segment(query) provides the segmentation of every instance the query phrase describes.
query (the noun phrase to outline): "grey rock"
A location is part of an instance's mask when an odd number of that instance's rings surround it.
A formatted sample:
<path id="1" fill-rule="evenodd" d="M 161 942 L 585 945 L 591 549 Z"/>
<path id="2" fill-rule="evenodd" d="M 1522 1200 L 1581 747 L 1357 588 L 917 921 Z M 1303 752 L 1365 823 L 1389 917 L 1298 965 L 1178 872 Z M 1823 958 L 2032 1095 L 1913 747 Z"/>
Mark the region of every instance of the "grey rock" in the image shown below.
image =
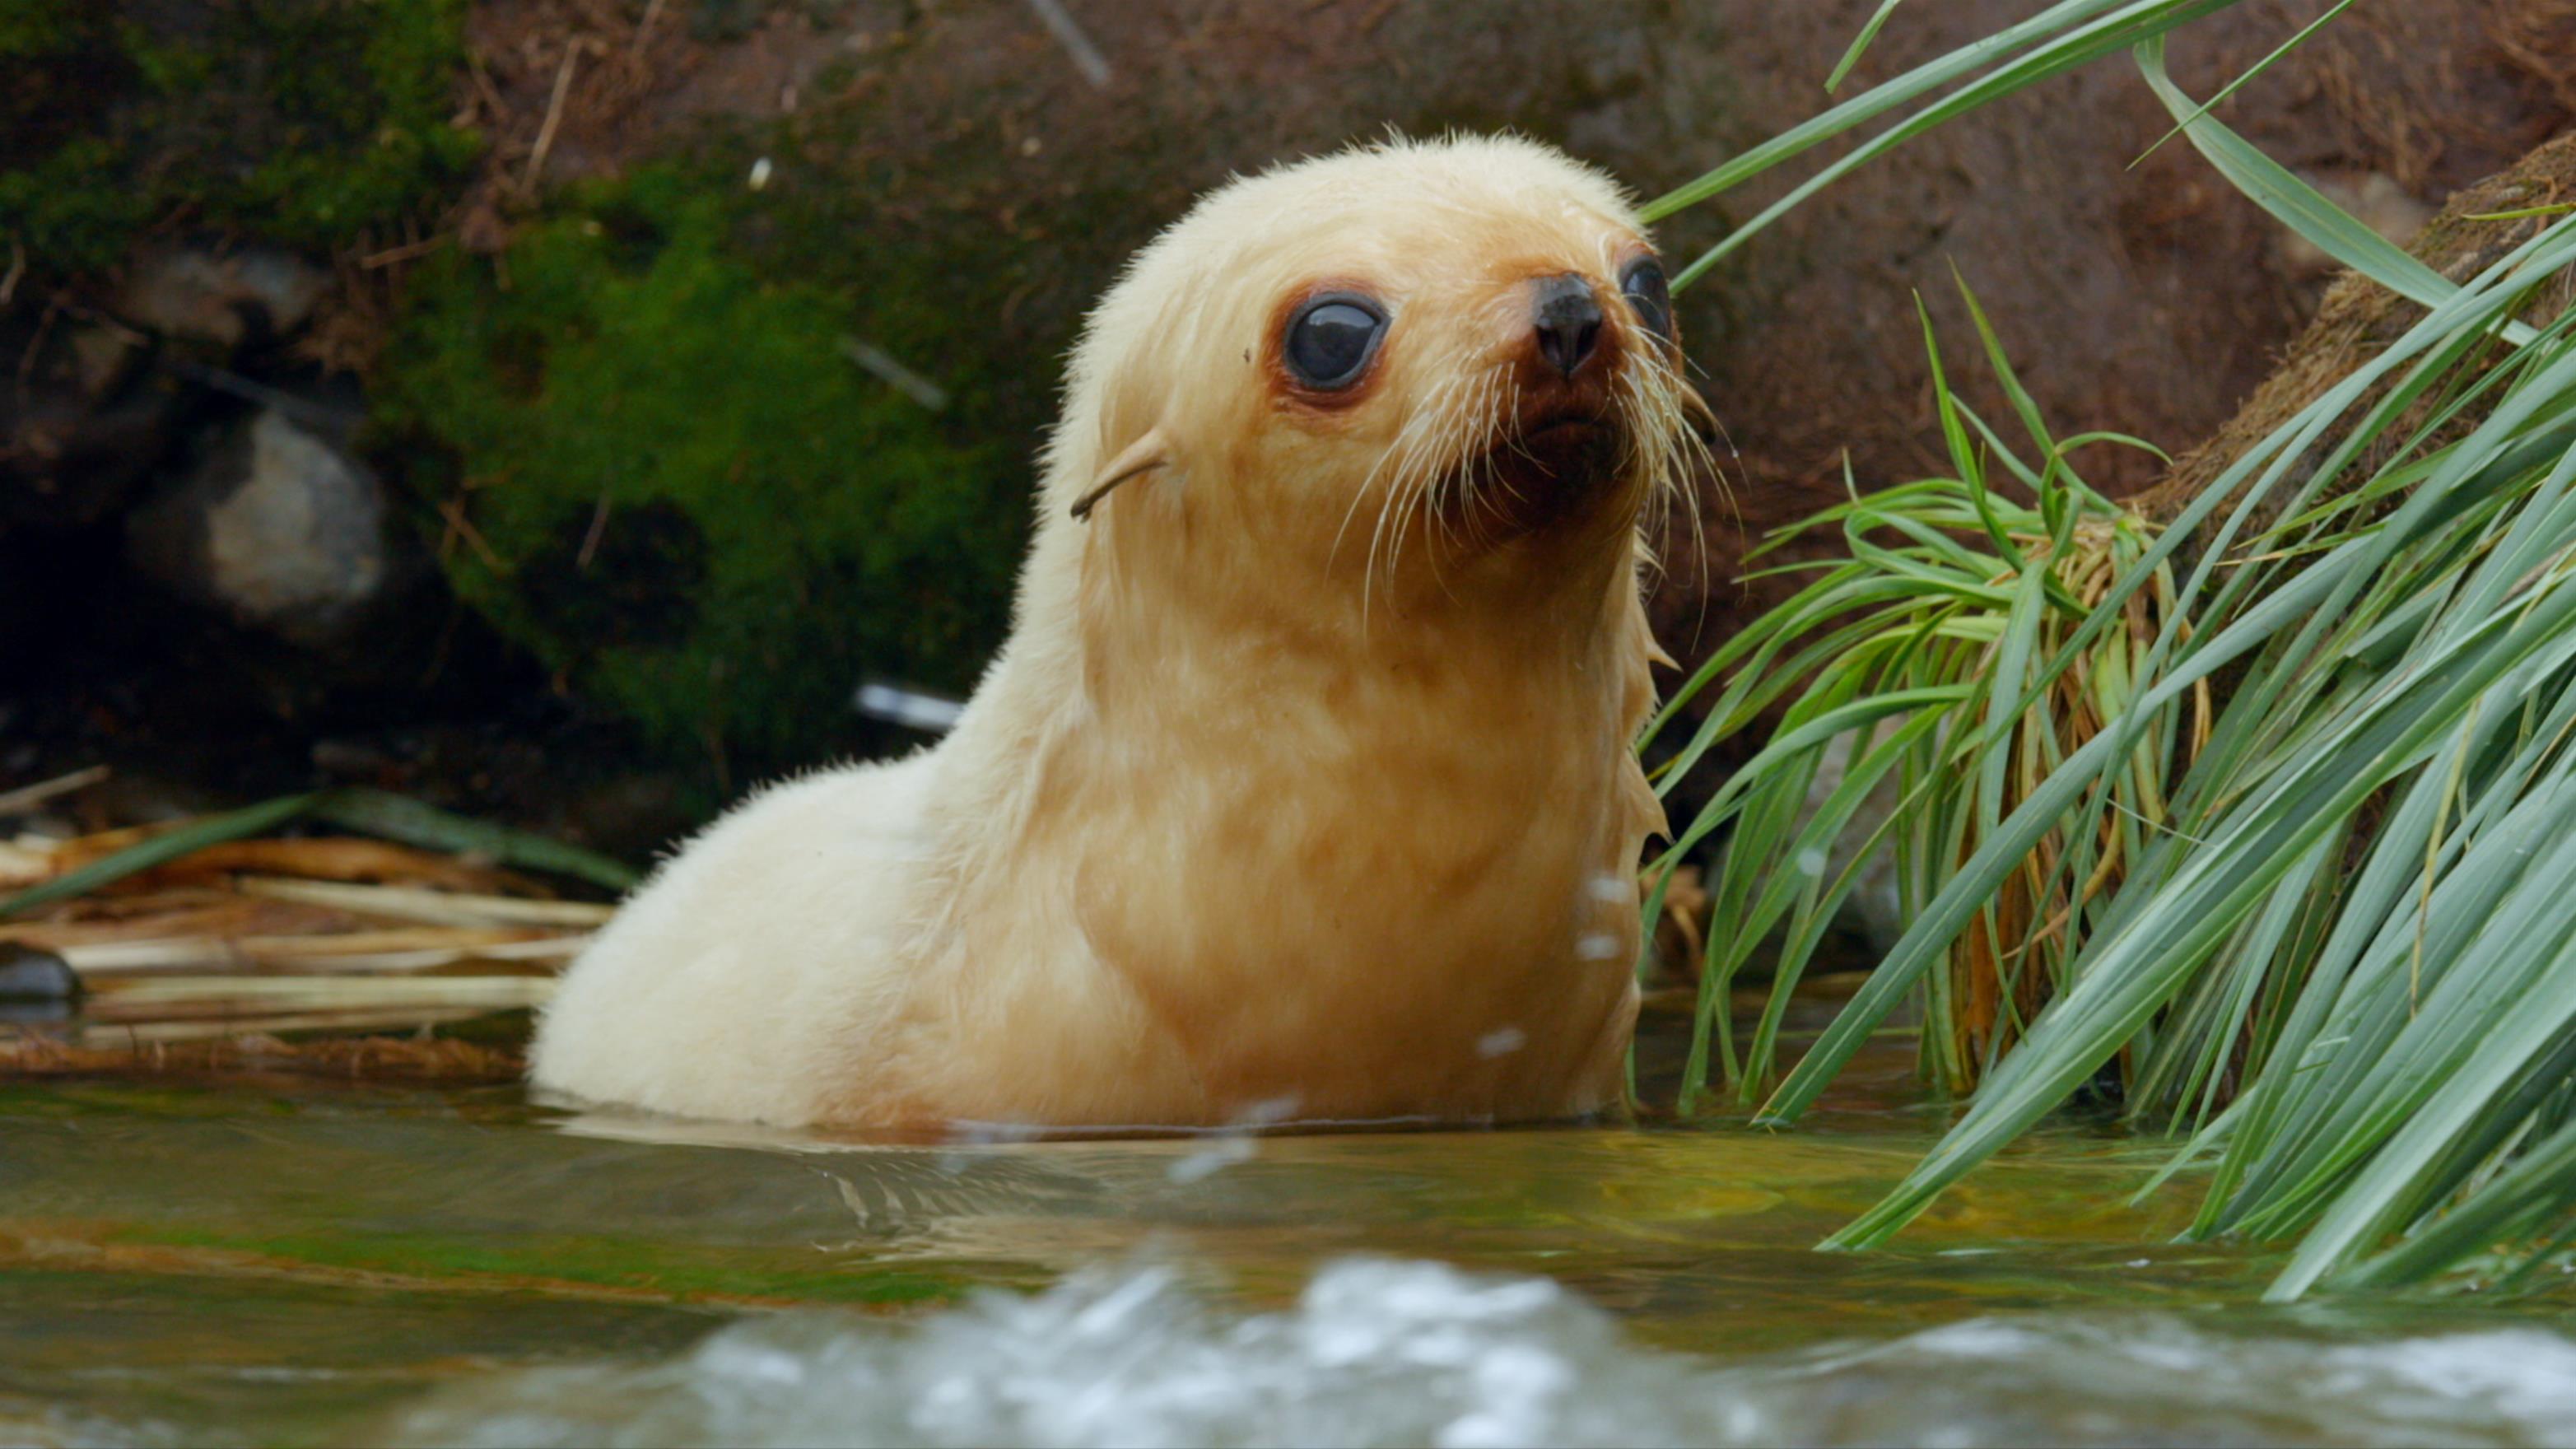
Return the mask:
<path id="1" fill-rule="evenodd" d="M 2408 246 L 2437 212 L 2435 207 L 2410 193 L 2392 177 L 2380 171 L 2355 172 L 2347 169 L 2311 174 L 2305 177 L 2325 198 L 2398 247 Z M 2281 264 L 2291 276 L 2311 279 L 2329 276 L 2343 264 L 2304 237 L 2284 226 L 2277 234 L 2276 245 Z"/>
<path id="2" fill-rule="evenodd" d="M 329 274 L 289 252 L 259 245 L 222 253 L 197 247 L 175 246 L 153 250 L 136 259 L 117 309 L 135 324 L 163 334 L 212 342 L 230 348 L 251 340 L 288 336 L 304 325 L 332 280 Z"/>
<path id="3" fill-rule="evenodd" d="M 17 1026 L 46 1026 L 68 1021 L 77 1011 L 84 994 L 83 984 L 75 970 L 59 954 L 39 948 L 0 942 L 0 1022 Z"/>
<path id="4" fill-rule="evenodd" d="M 12 943 L 0 943 L 0 1000 L 21 1001 L 37 1000 L 46 1001 L 78 1000 L 83 987 L 75 970 L 59 955 L 49 950 Z"/>
<path id="5" fill-rule="evenodd" d="M 181 410 L 176 390 L 146 366 L 151 349 L 143 335 L 115 325 L 88 323 L 42 328 L 22 317 L 0 327 L 0 353 L 23 358 L 23 373 L 15 387 L 0 387 L 0 526 L 17 523 L 43 528 L 81 528 L 110 516 L 167 450 Z"/>
<path id="6" fill-rule="evenodd" d="M 220 609 L 239 622 L 313 649 L 345 642 L 396 580 L 386 496 L 379 478 L 337 443 L 272 408 L 224 434 L 193 471 L 139 505 L 127 519 L 127 559 L 138 572 L 183 597 Z"/>

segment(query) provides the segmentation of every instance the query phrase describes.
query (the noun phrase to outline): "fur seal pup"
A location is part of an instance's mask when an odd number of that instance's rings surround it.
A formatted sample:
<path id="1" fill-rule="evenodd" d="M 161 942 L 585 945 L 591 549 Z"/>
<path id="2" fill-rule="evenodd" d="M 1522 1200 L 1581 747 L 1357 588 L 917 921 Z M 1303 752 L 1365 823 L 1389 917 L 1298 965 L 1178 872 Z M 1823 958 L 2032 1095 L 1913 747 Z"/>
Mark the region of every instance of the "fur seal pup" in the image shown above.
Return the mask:
<path id="1" fill-rule="evenodd" d="M 1403 1118 L 1465 1123 L 1556 1118 L 1624 1105 L 1623 1059 L 1636 1008 L 1639 849 L 1664 820 L 1630 747 L 1651 699 L 1638 518 L 1697 443 L 1663 275 L 1627 199 L 1607 178 L 1531 141 L 1471 138 L 1385 144 L 1285 166 L 1213 191 L 1140 253 L 1090 317 L 1046 453 L 1039 520 L 1007 644 L 945 740 L 900 762 L 831 769 L 767 789 L 712 825 L 649 880 L 570 969 L 533 1045 L 533 1083 L 574 1097 L 700 1117 L 924 1130 L 985 1122 L 1084 1128 Z"/>

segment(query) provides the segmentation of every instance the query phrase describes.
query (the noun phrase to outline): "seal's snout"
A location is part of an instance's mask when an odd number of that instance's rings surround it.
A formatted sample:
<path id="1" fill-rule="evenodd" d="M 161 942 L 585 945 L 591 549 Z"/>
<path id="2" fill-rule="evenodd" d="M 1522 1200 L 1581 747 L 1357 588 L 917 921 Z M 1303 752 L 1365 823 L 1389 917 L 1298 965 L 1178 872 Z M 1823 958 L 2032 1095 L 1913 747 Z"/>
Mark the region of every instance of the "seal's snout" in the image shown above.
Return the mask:
<path id="1" fill-rule="evenodd" d="M 1577 273 L 1564 273 L 1533 282 L 1532 320 L 1537 348 L 1542 358 L 1565 380 L 1572 380 L 1597 353 L 1604 316 L 1588 281 Z"/>

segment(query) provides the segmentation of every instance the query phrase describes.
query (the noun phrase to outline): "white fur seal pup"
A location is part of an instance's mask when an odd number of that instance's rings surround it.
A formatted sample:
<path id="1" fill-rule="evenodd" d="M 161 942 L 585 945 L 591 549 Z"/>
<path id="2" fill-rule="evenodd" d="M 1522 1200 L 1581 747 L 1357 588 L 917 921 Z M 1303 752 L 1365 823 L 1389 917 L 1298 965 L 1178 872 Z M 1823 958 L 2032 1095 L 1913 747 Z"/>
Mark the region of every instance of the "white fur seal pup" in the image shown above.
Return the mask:
<path id="1" fill-rule="evenodd" d="M 1624 1104 L 1623 1059 L 1636 1008 L 1639 849 L 1664 821 L 1630 746 L 1652 697 L 1637 534 L 1642 503 L 1679 479 L 1699 402 L 1682 379 L 1664 278 L 1629 203 L 1607 178 L 1531 141 L 1393 142 L 1287 166 L 1215 190 L 1141 252 L 1099 305 L 1073 358 L 1009 641 L 946 740 L 901 762 L 832 769 L 770 788 L 721 819 L 662 868 L 571 967 L 533 1045 L 534 1084 L 575 1097 L 707 1118 L 928 1130 L 977 1122 L 1094 1128 L 1399 1118 L 1478 1122 L 1557 1118 Z"/>

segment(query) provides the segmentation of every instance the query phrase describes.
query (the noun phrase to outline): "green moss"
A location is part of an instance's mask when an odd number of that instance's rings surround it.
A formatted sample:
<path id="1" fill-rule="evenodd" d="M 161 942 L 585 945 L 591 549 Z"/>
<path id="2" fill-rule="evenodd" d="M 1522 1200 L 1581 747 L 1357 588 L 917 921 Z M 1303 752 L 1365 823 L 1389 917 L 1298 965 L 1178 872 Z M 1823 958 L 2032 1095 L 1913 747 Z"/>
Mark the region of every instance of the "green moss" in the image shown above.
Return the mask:
<path id="1" fill-rule="evenodd" d="M 310 0 L 175 0 L 140 18 L 92 0 L 0 0 L 0 62 L 12 79 L 0 104 L 0 235 L 25 247 L 35 263 L 58 275 L 113 266 L 142 227 L 184 209 L 190 223 L 326 252 L 364 231 L 432 210 L 452 193 L 481 149 L 479 138 L 450 124 L 463 57 L 464 0 L 370 0 L 366 3 L 314 3 Z"/>
<path id="2" fill-rule="evenodd" d="M 18 61 L 40 60 L 64 53 L 80 44 L 90 8 L 71 0 L 13 0 L 0 6 L 0 58 Z"/>
<path id="3" fill-rule="evenodd" d="M 668 164 L 566 194 L 498 262 L 452 255 L 422 271 L 378 384 L 389 457 L 448 456 L 455 476 L 411 479 L 430 504 L 459 499 L 481 546 L 444 537 L 443 561 L 459 593 L 587 694 L 638 720 L 662 743 L 697 750 L 713 739 L 752 763 L 809 759 L 850 742 L 852 687 L 871 672 L 963 689 L 1001 633 L 1023 517 L 1007 453 L 957 416 L 928 410 L 849 361 L 844 340 L 863 336 L 938 374 L 938 275 L 883 266 L 865 290 L 774 274 L 743 235 L 790 222 L 748 207 L 738 173 Z"/>

